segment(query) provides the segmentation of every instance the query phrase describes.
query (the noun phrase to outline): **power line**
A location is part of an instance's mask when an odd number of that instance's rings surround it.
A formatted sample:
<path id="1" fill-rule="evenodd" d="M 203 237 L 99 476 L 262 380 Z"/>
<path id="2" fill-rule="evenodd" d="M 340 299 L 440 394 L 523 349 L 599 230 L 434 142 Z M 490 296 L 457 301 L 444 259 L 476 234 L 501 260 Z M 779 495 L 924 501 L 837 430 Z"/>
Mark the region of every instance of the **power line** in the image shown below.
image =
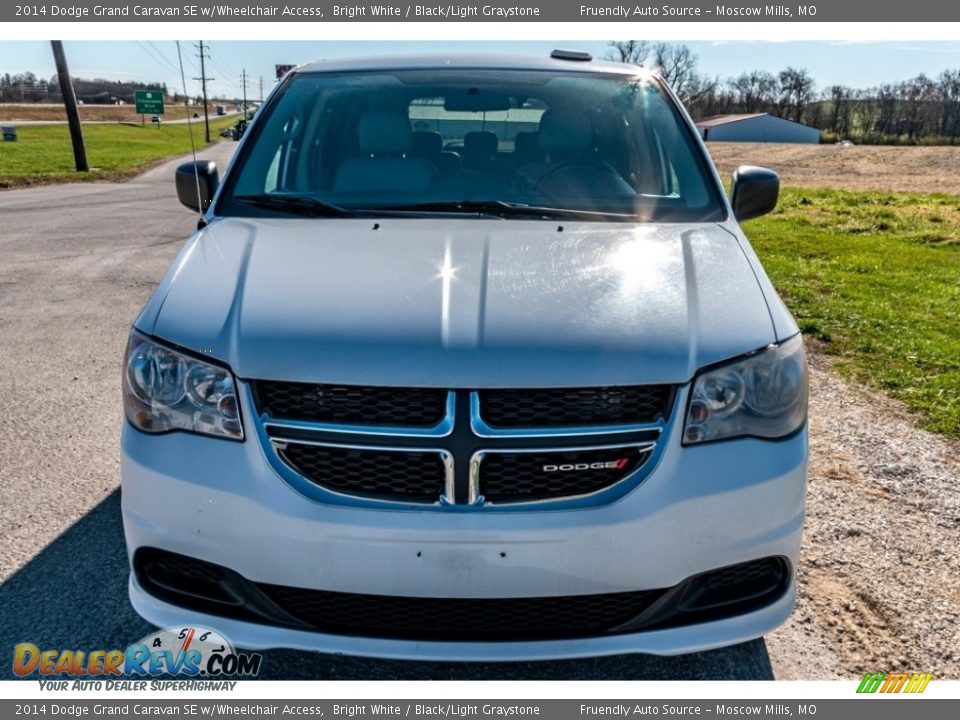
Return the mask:
<path id="1" fill-rule="evenodd" d="M 185 59 L 194 72 L 199 73 L 200 69 L 198 65 L 195 61 L 191 55 L 187 55 Z"/>
<path id="2" fill-rule="evenodd" d="M 231 85 L 239 85 L 239 81 L 238 78 L 223 67 L 222 63 L 214 62 L 210 63 L 212 69 L 217 72 L 222 76 L 223 81 Z"/>
<path id="3" fill-rule="evenodd" d="M 244 67 L 242 71 L 242 82 L 243 98 L 244 120 L 248 119 L 247 102 L 247 75 Z"/>
<path id="4" fill-rule="evenodd" d="M 234 83 L 237 79 L 235 74 L 213 51 L 213 49 L 208 43 L 207 48 L 209 52 L 208 58 L 212 66 L 220 73 L 227 77 Z"/>
<path id="5" fill-rule="evenodd" d="M 222 60 L 213 52 L 213 48 L 209 43 L 205 46 L 208 51 L 207 59 L 212 69 L 222 76 L 224 81 L 219 85 L 225 89 L 220 95 L 231 95 L 236 96 L 236 90 L 241 84 L 240 78 L 228 67 L 226 63 Z"/>
<path id="6" fill-rule="evenodd" d="M 228 78 L 227 80 L 219 79 L 213 83 L 220 89 L 221 87 L 220 94 L 229 94 L 235 96 L 237 94 L 236 90 L 241 84 L 241 80 L 233 78 Z M 210 63 L 210 67 L 219 73 L 218 65 Z"/>
<path id="7" fill-rule="evenodd" d="M 168 61 L 161 55 L 156 54 L 154 51 L 147 47 L 140 41 L 136 41 L 137 44 L 143 52 L 155 62 L 165 66 L 173 72 L 177 72 L 177 67 Z"/>
<path id="8" fill-rule="evenodd" d="M 146 41 L 146 45 L 140 41 L 136 41 L 139 48 L 152 60 L 160 65 L 167 67 L 176 74 L 179 74 L 180 70 L 179 66 L 168 59 L 165 53 L 151 41 Z"/>
<path id="9" fill-rule="evenodd" d="M 184 104 L 193 160 L 194 164 L 194 173 L 198 204 L 197 209 L 201 219 L 203 212 L 202 207 L 199 174 L 199 170 L 196 159 L 196 151 L 190 114 L 189 101 L 183 65 L 183 56 L 179 40 L 176 43 L 181 81 L 184 92 Z"/>
<path id="10" fill-rule="evenodd" d="M 224 66 L 222 62 L 212 55 L 208 55 L 208 62 L 212 69 L 223 75 L 225 80 L 232 82 L 236 81 L 236 77 L 229 69 Z"/>
<path id="11" fill-rule="evenodd" d="M 198 54 L 200 61 L 200 77 L 195 77 L 192 79 L 201 81 L 203 101 L 206 144 L 211 143 L 210 134 L 207 95 L 207 82 L 213 80 L 213 78 L 207 78 L 205 71 L 205 61 L 207 52 L 204 47 L 202 39 L 198 44 Z"/>
<path id="12" fill-rule="evenodd" d="M 148 45 L 156 51 L 158 55 L 162 58 L 166 65 L 170 68 L 175 72 L 179 72 L 178 71 L 177 65 L 168 59 L 166 53 L 163 52 L 156 44 L 151 41 L 147 41 Z"/>

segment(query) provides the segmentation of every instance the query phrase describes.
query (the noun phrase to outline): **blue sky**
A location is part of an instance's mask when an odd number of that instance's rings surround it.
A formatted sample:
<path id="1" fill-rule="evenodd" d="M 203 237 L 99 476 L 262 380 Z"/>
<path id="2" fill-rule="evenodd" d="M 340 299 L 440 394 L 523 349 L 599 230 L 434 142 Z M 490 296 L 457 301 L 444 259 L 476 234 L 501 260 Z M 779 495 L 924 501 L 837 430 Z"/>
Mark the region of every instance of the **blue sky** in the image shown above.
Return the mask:
<path id="1" fill-rule="evenodd" d="M 960 42 L 851 43 L 823 42 L 765 43 L 741 41 L 719 42 L 686 42 L 698 56 L 701 71 L 724 78 L 754 68 L 776 72 L 789 65 L 809 69 L 821 89 L 835 83 L 863 87 L 912 77 L 922 72 L 934 75 L 947 68 L 960 68 Z M 486 42 L 339 42 L 211 41 L 208 74 L 216 79 L 210 86 L 212 93 L 229 97 L 241 95 L 241 70 L 250 76 L 249 96 L 259 95 L 259 77 L 263 75 L 265 93 L 274 75 L 275 63 L 297 63 L 313 59 L 365 54 L 435 52 L 547 53 L 554 47 L 582 48 L 601 56 L 606 52 L 605 42 L 559 40 L 554 42 L 536 41 Z M 181 87 L 174 41 L 66 41 L 65 46 L 72 73 L 78 76 L 166 82 L 170 90 Z M 54 73 L 49 43 L 0 41 L 0 73 L 32 71 L 45 78 Z M 200 84 L 189 79 L 200 74 L 192 42 L 183 42 L 184 58 L 189 92 L 196 93 Z"/>

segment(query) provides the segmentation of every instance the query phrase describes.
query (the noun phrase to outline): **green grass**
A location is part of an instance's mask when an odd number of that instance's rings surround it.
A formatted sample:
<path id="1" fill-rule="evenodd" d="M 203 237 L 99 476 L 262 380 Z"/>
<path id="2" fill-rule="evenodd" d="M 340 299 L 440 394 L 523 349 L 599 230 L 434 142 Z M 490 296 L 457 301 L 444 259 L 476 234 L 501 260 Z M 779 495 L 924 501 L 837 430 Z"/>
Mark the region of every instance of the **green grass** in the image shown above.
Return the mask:
<path id="1" fill-rule="evenodd" d="M 0 188 L 5 188 L 52 182 L 71 182 L 91 180 L 114 180 L 132 176 L 159 159 L 191 151 L 187 124 L 163 124 L 159 129 L 149 124 L 118 124 L 86 124 L 83 129 L 88 161 L 91 171 L 87 173 L 76 173 L 67 125 L 19 126 L 17 142 L 0 142 Z M 221 118 L 211 121 L 211 137 L 218 139 L 220 130 L 235 123 L 237 118 Z M 203 121 L 193 125 L 193 135 L 198 148 L 204 145 Z"/>
<path id="2" fill-rule="evenodd" d="M 768 216 L 746 223 L 744 228 L 771 277 L 805 334 L 822 342 L 822 347 L 836 358 L 838 368 L 847 375 L 900 400 L 917 413 L 927 429 L 960 438 L 960 197 L 942 195 L 795 189 L 784 189 L 778 209 Z"/>

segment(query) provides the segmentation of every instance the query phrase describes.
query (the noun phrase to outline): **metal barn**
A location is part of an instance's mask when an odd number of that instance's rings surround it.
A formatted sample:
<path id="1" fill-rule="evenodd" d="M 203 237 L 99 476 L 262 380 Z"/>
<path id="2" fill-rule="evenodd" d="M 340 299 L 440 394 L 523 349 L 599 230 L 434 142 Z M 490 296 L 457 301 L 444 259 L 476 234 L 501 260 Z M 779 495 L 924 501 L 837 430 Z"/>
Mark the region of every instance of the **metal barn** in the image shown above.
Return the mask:
<path id="1" fill-rule="evenodd" d="M 812 127 L 766 113 L 756 114 L 737 114 L 713 116 L 696 121 L 696 125 L 704 141 L 754 142 L 787 143 L 820 143 L 820 131 Z"/>

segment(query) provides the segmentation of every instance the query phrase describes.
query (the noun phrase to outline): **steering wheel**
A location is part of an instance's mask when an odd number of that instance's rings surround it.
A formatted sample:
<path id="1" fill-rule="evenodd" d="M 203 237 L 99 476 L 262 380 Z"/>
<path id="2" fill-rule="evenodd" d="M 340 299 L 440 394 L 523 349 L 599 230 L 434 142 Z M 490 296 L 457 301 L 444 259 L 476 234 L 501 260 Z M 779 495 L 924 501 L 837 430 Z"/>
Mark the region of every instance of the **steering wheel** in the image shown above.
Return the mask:
<path id="1" fill-rule="evenodd" d="M 617 175 L 616 170 L 607 163 L 599 159 L 583 158 L 576 158 L 551 164 L 541 171 L 539 175 L 531 181 L 531 186 L 534 191 L 539 191 L 546 182 L 562 173 L 580 170 L 595 171 L 599 170 L 607 174 Z"/>

